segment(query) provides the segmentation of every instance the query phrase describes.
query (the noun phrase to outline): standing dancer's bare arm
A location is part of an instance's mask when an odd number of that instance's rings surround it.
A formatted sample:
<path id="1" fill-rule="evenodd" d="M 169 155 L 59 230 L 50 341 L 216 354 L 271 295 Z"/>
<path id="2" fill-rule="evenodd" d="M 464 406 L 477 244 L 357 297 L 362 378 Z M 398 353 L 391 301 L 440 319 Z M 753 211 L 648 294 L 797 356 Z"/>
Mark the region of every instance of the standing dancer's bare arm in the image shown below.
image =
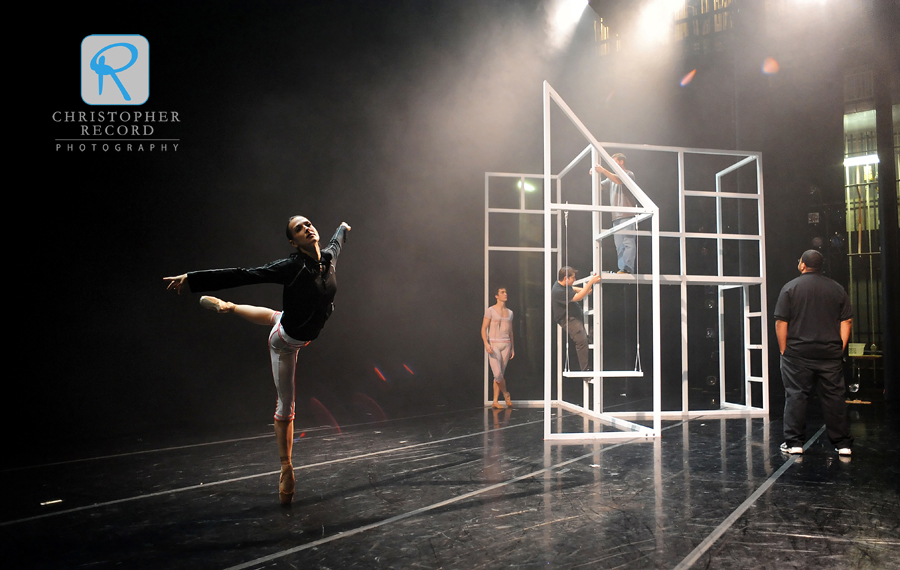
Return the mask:
<path id="1" fill-rule="evenodd" d="M 487 332 L 491 322 L 490 318 L 484 317 L 481 329 L 481 335 L 485 349 L 488 354 L 493 354 L 493 351 L 489 341 Z"/>

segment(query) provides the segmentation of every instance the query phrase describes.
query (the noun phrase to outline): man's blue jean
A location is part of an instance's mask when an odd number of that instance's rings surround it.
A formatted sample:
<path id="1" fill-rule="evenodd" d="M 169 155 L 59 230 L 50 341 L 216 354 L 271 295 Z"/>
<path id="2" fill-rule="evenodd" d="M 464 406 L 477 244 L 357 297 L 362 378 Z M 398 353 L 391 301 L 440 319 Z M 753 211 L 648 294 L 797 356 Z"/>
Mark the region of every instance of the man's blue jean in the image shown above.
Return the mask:
<path id="1" fill-rule="evenodd" d="M 618 267 L 620 271 L 625 271 L 629 273 L 635 273 L 636 249 L 636 236 L 630 235 L 624 235 L 620 232 L 614 235 L 614 241 L 616 246 L 618 263 Z M 613 221 L 613 226 L 616 226 L 633 221 L 631 216 L 626 218 L 620 218 Z M 623 232 L 636 229 L 634 225 Z"/>

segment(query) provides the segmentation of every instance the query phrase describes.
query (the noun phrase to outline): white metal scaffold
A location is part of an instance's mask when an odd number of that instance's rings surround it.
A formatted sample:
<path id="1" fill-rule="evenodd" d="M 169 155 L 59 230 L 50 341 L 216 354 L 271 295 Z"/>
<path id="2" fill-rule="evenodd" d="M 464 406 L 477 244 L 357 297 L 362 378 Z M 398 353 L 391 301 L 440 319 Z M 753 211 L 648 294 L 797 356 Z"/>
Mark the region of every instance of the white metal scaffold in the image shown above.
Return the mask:
<path id="1" fill-rule="evenodd" d="M 543 252 L 544 280 L 544 400 L 515 401 L 520 406 L 544 408 L 544 439 L 557 441 L 618 440 L 660 437 L 662 419 L 686 419 L 699 416 L 720 418 L 764 416 L 768 414 L 768 364 L 765 352 L 767 341 L 762 165 L 761 154 L 755 152 L 614 143 L 601 143 L 593 136 L 546 80 L 543 85 L 544 139 L 544 174 L 488 172 L 485 179 L 485 302 L 491 301 L 489 288 L 490 256 L 492 251 Z M 589 304 L 594 338 L 592 349 L 593 372 L 563 372 L 562 360 L 564 335 L 551 319 L 551 285 L 563 260 L 560 254 L 561 223 L 557 223 L 556 247 L 552 247 L 552 219 L 570 211 L 591 212 L 593 244 L 593 271 L 600 272 L 600 241 L 618 232 L 651 238 L 651 272 L 647 274 L 604 276 L 604 282 L 632 283 L 636 286 L 651 285 L 652 326 L 652 410 L 605 411 L 603 404 L 603 378 L 644 377 L 644 371 L 603 370 L 602 344 L 602 287 L 596 287 L 584 303 Z M 719 409 L 691 410 L 688 401 L 688 378 L 687 289 L 689 285 L 715 286 L 718 294 Z M 674 154 L 678 162 L 678 231 L 661 231 L 659 208 L 612 158 L 605 147 Z M 681 410 L 661 410 L 661 361 L 660 284 L 680 286 L 681 299 Z M 561 203 L 561 181 L 589 153 L 593 165 L 602 161 L 621 178 L 639 205 L 633 208 L 601 205 L 598 174 L 592 176 L 591 204 Z M 725 290 L 740 289 L 742 309 L 742 402 L 727 402 L 725 387 Z M 542 215 L 543 219 L 543 247 L 495 246 L 490 243 L 490 214 Z M 554 102 L 589 144 L 557 174 L 552 174 L 550 113 Z M 685 155 L 710 155 L 738 159 L 715 173 L 715 191 L 685 189 Z M 759 263 L 756 276 L 724 275 L 724 242 L 737 240 L 756 244 Z M 757 232 L 753 233 L 724 233 L 722 200 L 756 201 Z M 688 239 L 716 239 L 717 275 L 689 275 L 686 259 Z M 687 232 L 685 197 L 715 199 L 717 232 Z M 490 180 L 498 178 L 520 178 L 523 193 L 519 208 L 490 208 Z M 552 428 L 552 410 L 556 408 L 582 415 L 614 430 L 598 431 L 585 421 L 583 431 L 565 433 L 560 420 L 556 432 Z M 679 239 L 679 275 L 660 274 L 660 237 Z M 756 192 L 723 192 L 723 179 L 744 168 L 755 168 Z M 544 178 L 543 208 L 526 208 L 524 196 L 525 178 Z M 580 405 L 563 400 L 563 378 L 582 378 L 584 399 Z M 633 223 L 601 229 L 601 212 L 627 212 L 636 216 Z M 488 364 L 485 354 L 485 402 L 490 403 Z M 559 358 L 553 367 L 552 344 L 555 328 Z M 650 219 L 651 231 L 637 229 L 638 223 Z M 759 386 L 759 405 L 753 405 L 753 385 Z M 555 377 L 557 398 L 553 398 L 553 378 Z M 652 422 L 652 428 L 638 422 Z"/>

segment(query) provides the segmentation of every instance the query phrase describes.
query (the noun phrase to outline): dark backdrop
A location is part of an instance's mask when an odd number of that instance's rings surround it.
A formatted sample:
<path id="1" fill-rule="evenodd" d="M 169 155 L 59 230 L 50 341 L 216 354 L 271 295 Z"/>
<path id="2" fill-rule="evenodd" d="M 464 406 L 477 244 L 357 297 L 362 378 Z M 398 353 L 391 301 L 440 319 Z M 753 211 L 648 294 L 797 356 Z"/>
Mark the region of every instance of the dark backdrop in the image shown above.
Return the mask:
<path id="1" fill-rule="evenodd" d="M 840 97 L 834 65 L 772 80 L 738 59 L 710 59 L 689 90 L 676 83 L 696 63 L 670 57 L 644 58 L 621 56 L 605 68 L 589 56 L 592 20 L 586 13 L 569 53 L 554 52 L 544 43 L 545 15 L 541 1 L 357 2 L 332 0 L 325 2 L 230 2 L 69 5 L 40 15 L 45 31 L 22 74 L 29 101 L 24 114 L 28 133 L 14 155 L 27 177 L 12 192 L 24 198 L 10 210 L 16 230 L 14 293 L 9 299 L 28 326 L 28 336 L 15 335 L 9 361 L 26 363 L 21 373 L 11 366 L 4 399 L 5 419 L 29 417 L 24 438 L 31 452 L 44 454 L 46 442 L 136 433 L 149 427 L 162 429 L 263 421 L 271 415 L 274 395 L 263 328 L 199 309 L 196 294 L 179 298 L 166 291 L 161 277 L 196 269 L 259 265 L 291 253 L 282 232 L 289 214 L 304 214 L 328 237 L 342 220 L 353 226 L 339 264 L 339 289 L 335 312 L 319 339 L 300 355 L 298 414 L 317 420 L 305 403 L 314 396 L 342 423 L 366 420 L 365 395 L 390 415 L 413 413 L 419 406 L 479 406 L 482 392 L 481 322 L 484 171 L 541 172 L 541 80 L 548 79 L 601 140 L 769 151 L 765 164 L 770 253 L 770 308 L 807 240 L 803 205 L 809 186 L 840 188 Z M 180 139 L 177 152 L 57 152 L 54 139 L 74 136 L 74 126 L 53 122 L 53 111 L 96 111 L 80 100 L 77 55 L 82 38 L 92 33 L 140 33 L 151 42 L 151 90 L 143 111 L 178 111 L 180 123 L 157 124 L 156 136 Z M 223 293 L 229 300 L 280 307 L 280 287 L 259 285 Z M 749 94 L 741 107 L 733 82 L 743 77 Z M 737 125 L 755 125 L 742 140 Z M 835 95 L 808 99 L 824 87 Z M 645 168 L 641 184 L 655 179 Z M 560 158 L 573 150 L 559 143 Z M 821 120 L 819 110 L 837 111 Z"/>
<path id="2" fill-rule="evenodd" d="M 27 76 L 36 96 L 30 118 L 37 126 L 26 153 L 30 184 L 17 188 L 27 237 L 18 289 L 30 331 L 29 340 L 17 339 L 15 355 L 28 363 L 25 381 L 7 381 L 7 417 L 23 413 L 38 419 L 25 438 L 99 437 L 161 426 L 194 426 L 269 419 L 274 398 L 266 348 L 266 329 L 199 309 L 196 295 L 178 297 L 166 291 L 161 277 L 195 269 L 260 265 L 291 253 L 283 232 L 289 214 L 307 215 L 327 238 L 342 220 L 353 226 L 340 261 L 336 311 L 318 340 L 301 354 L 298 380 L 302 397 L 318 399 L 341 423 L 366 420 L 358 393 L 373 399 L 389 415 L 414 412 L 421 405 L 468 406 L 481 402 L 481 343 L 478 333 L 482 315 L 483 172 L 540 166 L 540 81 L 552 56 L 534 39 L 541 31 L 540 2 L 330 2 L 226 2 L 72 6 L 48 12 L 47 53 L 54 66 Z M 148 39 L 151 52 L 150 99 L 138 110 L 178 112 L 181 122 L 155 125 L 157 137 L 180 138 L 177 152 L 57 152 L 54 139 L 77 136 L 78 126 L 52 121 L 53 111 L 99 111 L 80 101 L 77 56 L 82 38 L 93 33 L 139 33 Z M 222 293 L 228 300 L 280 307 L 280 286 L 255 286 Z M 298 396 L 301 418 L 309 411 Z"/>

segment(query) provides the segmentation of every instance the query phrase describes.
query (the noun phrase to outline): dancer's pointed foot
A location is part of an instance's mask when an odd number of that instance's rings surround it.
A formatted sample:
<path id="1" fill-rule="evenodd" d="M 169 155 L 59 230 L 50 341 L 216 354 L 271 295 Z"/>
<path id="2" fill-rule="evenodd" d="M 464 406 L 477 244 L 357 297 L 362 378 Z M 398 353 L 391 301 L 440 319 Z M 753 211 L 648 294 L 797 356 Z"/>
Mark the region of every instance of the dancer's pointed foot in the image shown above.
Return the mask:
<path id="1" fill-rule="evenodd" d="M 509 392 L 507 392 L 504 396 L 507 408 L 513 408 L 512 404 L 511 397 Z"/>
<path id="2" fill-rule="evenodd" d="M 295 478 L 293 468 L 291 464 L 282 465 L 279 483 L 279 498 L 282 505 L 290 505 L 294 494 Z"/>
<path id="3" fill-rule="evenodd" d="M 203 308 L 214 311 L 218 313 L 222 313 L 233 312 L 235 305 L 230 302 L 224 301 L 215 297 L 209 296 L 202 296 L 200 299 L 200 304 Z"/>
<path id="4" fill-rule="evenodd" d="M 497 401 L 493 402 L 492 407 L 494 409 L 503 409 L 503 405 L 502 407 Z"/>

